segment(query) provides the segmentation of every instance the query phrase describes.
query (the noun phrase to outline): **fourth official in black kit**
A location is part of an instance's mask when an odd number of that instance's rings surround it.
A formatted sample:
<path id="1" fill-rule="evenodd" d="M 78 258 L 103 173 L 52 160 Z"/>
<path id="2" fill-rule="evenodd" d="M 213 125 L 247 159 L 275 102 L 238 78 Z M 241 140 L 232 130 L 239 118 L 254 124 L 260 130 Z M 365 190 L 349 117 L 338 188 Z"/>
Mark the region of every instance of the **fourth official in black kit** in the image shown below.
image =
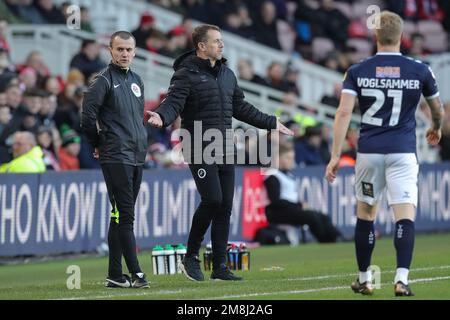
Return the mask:
<path id="1" fill-rule="evenodd" d="M 124 31 L 118 31 L 111 36 L 110 49 L 112 60 L 108 67 L 99 73 L 92 82 L 84 98 L 82 109 L 82 118 L 81 125 L 84 132 L 95 149 L 94 157 L 99 159 L 107 187 L 109 198 L 113 208 L 108 234 L 109 256 L 109 266 L 106 286 L 111 288 L 124 287 L 144 288 L 148 287 L 148 282 L 139 265 L 136 250 L 136 243 L 133 229 L 134 221 L 134 209 L 142 178 L 142 171 L 147 149 L 147 135 L 144 123 L 144 86 L 140 77 L 129 68 L 135 55 L 136 42 L 131 33 Z M 123 255 L 131 277 L 122 273 L 122 255 Z"/>
<path id="2" fill-rule="evenodd" d="M 276 117 L 265 114 L 244 100 L 244 95 L 237 83 L 235 75 L 225 64 L 226 60 L 221 56 L 224 45 L 219 27 L 211 25 L 202 25 L 195 28 L 192 36 L 195 50 L 186 53 L 177 58 L 174 63 L 175 72 L 172 78 L 167 97 L 154 112 L 148 112 L 150 116 L 148 122 L 155 127 L 168 126 L 181 114 L 182 128 L 191 134 L 190 145 L 194 147 L 187 160 L 185 149 L 183 152 L 192 174 L 201 197 L 201 201 L 194 215 L 188 240 L 187 253 L 180 266 L 183 274 L 192 281 L 204 281 L 204 276 L 200 269 L 199 251 L 207 229 L 211 224 L 211 234 L 213 257 L 213 268 L 211 280 L 242 280 L 226 267 L 226 252 L 234 192 L 234 162 L 229 160 L 229 152 L 234 153 L 234 148 L 229 149 L 230 136 L 225 133 L 232 129 L 232 117 L 262 129 L 276 129 L 283 133 L 292 135 L 292 132 L 279 122 Z M 203 141 L 203 134 L 209 129 L 219 130 L 223 136 L 222 150 L 216 151 L 214 158 L 218 160 L 212 163 L 201 158 L 208 145 L 202 142 L 199 149 L 195 145 L 199 140 Z M 198 123 L 202 124 L 200 131 L 202 136 L 196 136 Z M 183 139 L 183 150 L 187 142 Z M 196 161 L 200 155 L 200 161 Z"/>

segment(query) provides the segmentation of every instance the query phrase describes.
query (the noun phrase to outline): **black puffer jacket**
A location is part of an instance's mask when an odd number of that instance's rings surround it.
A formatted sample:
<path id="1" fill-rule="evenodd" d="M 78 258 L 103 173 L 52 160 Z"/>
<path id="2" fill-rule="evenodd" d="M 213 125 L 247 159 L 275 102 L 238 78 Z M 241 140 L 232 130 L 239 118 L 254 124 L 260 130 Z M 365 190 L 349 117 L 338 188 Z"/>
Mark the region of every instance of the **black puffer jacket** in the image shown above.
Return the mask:
<path id="1" fill-rule="evenodd" d="M 135 165 L 142 165 L 145 159 L 147 146 L 147 132 L 143 123 L 144 109 L 144 87 L 141 78 L 131 70 L 126 71 L 112 63 L 97 75 L 84 97 L 82 108 L 81 126 L 92 145 L 99 148 L 100 163 L 119 163 Z M 98 122 L 99 128 L 98 132 L 96 122 Z"/>
<path id="2" fill-rule="evenodd" d="M 265 114 L 244 100 L 244 95 L 233 72 L 225 64 L 226 60 L 218 61 L 213 69 L 210 65 L 210 61 L 197 57 L 194 50 L 184 54 L 176 59 L 173 66 L 175 71 L 171 81 L 167 97 L 155 111 L 162 117 L 164 126 L 168 126 L 181 114 L 182 128 L 192 131 L 195 121 L 202 121 L 202 130 L 213 128 L 223 131 L 232 128 L 232 117 L 261 129 L 276 129 L 276 117 Z"/>

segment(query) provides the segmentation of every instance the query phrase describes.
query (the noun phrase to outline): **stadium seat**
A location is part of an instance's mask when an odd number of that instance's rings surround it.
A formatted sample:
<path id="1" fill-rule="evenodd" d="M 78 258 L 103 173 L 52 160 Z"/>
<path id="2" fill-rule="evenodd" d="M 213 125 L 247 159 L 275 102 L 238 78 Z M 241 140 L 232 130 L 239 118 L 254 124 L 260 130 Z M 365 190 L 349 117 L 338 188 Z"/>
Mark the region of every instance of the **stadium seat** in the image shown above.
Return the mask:
<path id="1" fill-rule="evenodd" d="M 418 22 L 417 27 L 417 31 L 422 34 L 425 35 L 436 33 L 440 33 L 444 32 L 443 28 L 440 22 L 431 20 L 422 20 Z"/>
<path id="2" fill-rule="evenodd" d="M 330 39 L 322 37 L 317 37 L 313 39 L 312 45 L 313 57 L 314 61 L 320 61 L 324 59 L 329 53 L 335 50 L 335 48 L 334 43 Z"/>
<path id="3" fill-rule="evenodd" d="M 369 17 L 369 14 L 367 14 L 367 10 L 368 6 L 367 3 L 354 3 L 352 7 L 351 6 L 352 12 L 351 19 L 358 19 L 362 17 Z"/>
<path id="4" fill-rule="evenodd" d="M 441 52 L 447 50 L 448 46 L 448 42 L 447 35 L 446 33 L 437 33 L 435 34 L 429 34 L 425 37 L 425 41 L 424 45 L 425 47 L 433 52 Z"/>
<path id="5" fill-rule="evenodd" d="M 423 35 L 425 40 L 425 47 L 430 50 L 434 52 L 438 52 L 446 50 L 448 47 L 448 42 L 447 35 L 443 29 L 442 25 L 436 21 L 428 20 L 426 21 L 419 21 L 417 25 L 417 31 Z"/>

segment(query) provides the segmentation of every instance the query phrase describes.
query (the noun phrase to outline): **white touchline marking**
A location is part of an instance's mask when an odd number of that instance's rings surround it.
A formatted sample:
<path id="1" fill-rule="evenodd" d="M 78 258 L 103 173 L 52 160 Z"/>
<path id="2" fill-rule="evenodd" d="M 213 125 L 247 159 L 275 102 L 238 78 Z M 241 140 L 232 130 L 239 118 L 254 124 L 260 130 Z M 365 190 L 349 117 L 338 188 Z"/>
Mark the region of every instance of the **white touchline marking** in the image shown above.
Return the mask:
<path id="1" fill-rule="evenodd" d="M 298 290 L 281 291 L 273 292 L 267 292 L 247 294 L 236 295 L 232 295 L 216 297 L 211 297 L 206 300 L 220 300 L 225 299 L 244 298 L 262 296 L 273 295 L 288 294 L 292 294 L 311 293 L 323 291 L 331 291 L 343 289 L 349 289 L 349 286 L 337 286 L 335 287 L 329 287 L 317 288 Z M 446 280 L 450 279 L 450 276 L 443 277 L 421 278 L 408 281 L 411 283 L 426 282 L 430 282 L 440 280 Z M 382 283 L 382 285 L 389 285 L 394 283 L 388 282 L 390 283 Z"/>
<path id="2" fill-rule="evenodd" d="M 191 291 L 195 292 L 200 290 L 197 288 L 182 290 L 168 290 L 152 291 L 151 286 L 149 290 L 145 288 L 146 292 L 142 292 L 118 294 L 114 294 L 90 296 L 64 298 L 52 299 L 50 300 L 72 300 L 95 299 L 99 299 L 120 297 L 139 296 L 164 294 L 171 295 L 169 294 L 185 293 Z M 264 293 L 255 293 L 217 297 L 211 297 L 207 299 L 221 299 L 234 298 L 247 297 L 271 295 L 284 294 L 304 293 L 336 290 L 349 288 L 349 286 L 338 286 L 334 287 L 328 287 L 307 289 L 276 292 Z M 342 274 L 328 275 L 313 277 L 296 278 L 288 279 L 270 279 L 272 280 L 265 279 L 255 280 L 259 282 L 266 281 L 305 281 L 326 279 L 333 278 L 340 278 L 352 276 L 356 276 L 356 273 L 350 273 L 348 274 Z M 410 272 L 450 269 L 450 265 L 442 265 L 444 266 L 426 267 L 411 269 Z M 420 278 L 408 281 L 411 283 L 420 282 L 429 282 L 439 280 L 445 280 L 450 279 L 450 276 L 446 277 Z M 381 273 L 394 273 L 396 270 L 385 270 Z M 382 283 L 382 285 L 388 285 L 392 283 Z M 112 291 L 116 289 L 108 289 Z M 122 290 L 121 288 L 116 290 Z"/>

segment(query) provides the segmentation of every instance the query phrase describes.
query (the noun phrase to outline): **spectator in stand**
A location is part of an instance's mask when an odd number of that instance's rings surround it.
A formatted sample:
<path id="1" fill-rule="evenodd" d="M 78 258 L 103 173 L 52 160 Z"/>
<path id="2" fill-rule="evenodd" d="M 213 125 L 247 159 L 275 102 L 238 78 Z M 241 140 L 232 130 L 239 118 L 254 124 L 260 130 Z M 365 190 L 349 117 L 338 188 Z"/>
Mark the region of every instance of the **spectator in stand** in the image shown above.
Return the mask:
<path id="1" fill-rule="evenodd" d="M 55 128 L 55 123 L 54 118 L 55 112 L 57 108 L 57 97 L 54 95 L 44 91 L 44 95 L 42 99 L 42 103 L 41 108 L 39 112 L 40 121 L 43 126 L 50 128 Z"/>
<path id="2" fill-rule="evenodd" d="M 17 2 L 16 11 L 16 15 L 22 20 L 27 23 L 38 24 L 43 24 L 47 23 L 36 6 L 34 5 L 33 4 L 33 0 L 18 0 Z"/>
<path id="3" fill-rule="evenodd" d="M 148 1 L 150 2 L 180 14 L 184 14 L 186 12 L 185 11 L 182 5 L 182 0 L 154 0 L 152 1 Z"/>
<path id="4" fill-rule="evenodd" d="M 58 78 L 58 77 L 53 76 L 49 76 L 44 78 L 42 82 L 41 89 L 53 95 L 57 96 L 61 93 L 62 89 L 62 86 Z"/>
<path id="5" fill-rule="evenodd" d="M 283 92 L 289 92 L 290 87 L 289 84 L 283 76 L 283 69 L 281 64 L 277 62 L 272 62 L 268 67 L 268 76 L 267 81 L 268 85 L 274 89 L 279 90 Z"/>
<path id="6" fill-rule="evenodd" d="M 170 30 L 168 34 L 169 39 L 166 45 L 166 47 L 161 50 L 161 54 L 174 58 L 175 58 L 188 51 L 189 47 L 188 40 L 188 35 L 186 29 L 182 26 L 177 26 Z"/>
<path id="7" fill-rule="evenodd" d="M 201 0 L 184 0 L 183 3 L 184 8 L 185 6 L 186 15 L 190 18 L 194 20 L 205 22 L 205 17 L 207 17 L 208 13 L 207 9 L 203 4 Z"/>
<path id="8" fill-rule="evenodd" d="M 336 48 L 341 48 L 348 38 L 347 30 L 350 23 L 350 20 L 339 10 L 334 6 L 334 0 L 320 0 L 320 7 L 314 11 L 314 20 L 310 22 L 313 24 L 313 37 L 325 37 L 331 39 L 334 43 Z"/>
<path id="9" fill-rule="evenodd" d="M 8 28 L 8 23 L 6 20 L 0 19 L 0 49 L 4 52 L 9 56 L 10 50 L 10 46 L 8 41 L 6 37 Z"/>
<path id="10" fill-rule="evenodd" d="M 11 110 L 12 114 L 16 113 L 20 108 L 19 108 L 22 102 L 23 96 L 22 92 L 19 85 L 17 84 L 10 84 L 6 87 L 5 92 L 6 104 Z"/>
<path id="11" fill-rule="evenodd" d="M 167 38 L 165 34 L 159 30 L 154 30 L 147 38 L 145 42 L 147 50 L 153 53 L 164 54 L 165 54 L 164 50 L 168 43 Z"/>
<path id="12" fill-rule="evenodd" d="M 287 92 L 294 93 L 298 99 L 299 96 L 300 98 L 300 90 L 298 86 L 299 78 L 299 69 L 294 66 L 290 63 L 287 66 L 285 73 L 285 79 L 287 82 Z"/>
<path id="13" fill-rule="evenodd" d="M 5 106 L 9 108 L 7 109 L 11 109 L 7 106 L 6 91 L 5 93 L 4 88 L 0 88 L 0 106 Z"/>
<path id="14" fill-rule="evenodd" d="M 16 78 L 16 74 L 13 70 L 13 66 L 9 59 L 8 54 L 8 52 L 2 47 L 0 42 L 0 88 L 3 92 L 10 82 L 12 78 Z"/>
<path id="15" fill-rule="evenodd" d="M 67 84 L 63 92 L 60 96 L 58 106 L 55 112 L 54 119 L 57 128 L 61 128 L 61 126 L 65 124 L 72 128 L 74 128 L 80 133 L 80 112 L 84 87 L 78 87 L 73 84 Z"/>
<path id="16" fill-rule="evenodd" d="M 79 70 L 84 74 L 85 79 L 89 79 L 90 76 L 98 72 L 107 66 L 99 57 L 100 53 L 100 48 L 98 44 L 95 40 L 83 40 L 80 52 L 73 57 L 70 63 L 70 68 L 74 68 Z"/>
<path id="17" fill-rule="evenodd" d="M 442 133 L 442 137 L 439 143 L 440 147 L 440 157 L 442 161 L 450 161 L 450 102 L 446 102 L 444 106 L 445 115 L 443 121 Z"/>
<path id="18" fill-rule="evenodd" d="M 83 73 L 80 70 L 76 69 L 71 69 L 68 74 L 67 76 L 66 85 L 70 85 L 71 84 L 75 86 L 76 88 L 85 86 L 86 82 L 86 80 Z"/>
<path id="19" fill-rule="evenodd" d="M 254 23 L 251 17 L 248 9 L 245 3 L 239 3 L 237 6 L 237 12 L 240 22 L 240 26 L 238 32 L 239 35 L 245 38 L 257 41 L 254 32 L 255 26 L 254 28 Z"/>
<path id="20" fill-rule="evenodd" d="M 38 81 L 42 81 L 40 80 L 45 77 L 50 75 L 50 73 L 49 69 L 44 62 L 42 55 L 39 51 L 31 51 L 28 55 L 26 59 L 25 64 L 21 65 L 18 66 L 18 71 L 20 72 L 27 67 L 30 67 L 34 69 L 37 73 Z"/>
<path id="21" fill-rule="evenodd" d="M 94 32 L 91 22 L 90 12 L 88 8 L 84 6 L 80 6 L 80 26 L 81 30 L 92 33 Z"/>
<path id="22" fill-rule="evenodd" d="M 313 127 L 308 127 L 305 129 L 305 133 L 303 137 L 295 141 L 295 159 L 296 163 L 300 166 L 317 165 L 326 164 L 325 159 L 323 159 L 321 151 L 322 139 L 322 130 L 320 126 L 315 126 Z"/>
<path id="23" fill-rule="evenodd" d="M 450 1 L 446 0 L 439 0 L 439 6 L 441 9 L 443 13 L 443 17 L 442 22 L 443 26 L 447 33 L 450 33 Z"/>
<path id="24" fill-rule="evenodd" d="M 65 24 L 66 22 L 64 15 L 61 10 L 56 7 L 53 2 L 53 0 L 36 0 L 35 5 L 46 23 L 49 24 Z"/>
<path id="25" fill-rule="evenodd" d="M 326 68 L 327 68 L 334 71 L 339 72 L 339 65 L 338 56 L 337 52 L 330 52 L 320 64 Z"/>
<path id="26" fill-rule="evenodd" d="M 10 162 L 0 166 L 0 173 L 36 173 L 45 172 L 46 168 L 43 159 L 43 154 L 41 148 L 36 145 L 36 141 L 34 135 L 29 132 L 16 132 L 14 135 L 12 144 L 13 160 Z"/>
<path id="27" fill-rule="evenodd" d="M 33 90 L 29 90 L 24 93 L 23 102 L 17 106 L 13 113 L 13 116 L 7 127 L 4 129 L 0 137 L 0 145 L 7 146 L 11 144 L 11 138 L 14 133 L 18 131 L 29 131 L 35 133 L 40 124 L 39 114 L 42 104 L 42 100 L 43 92 L 34 88 Z M 14 91 L 18 88 L 11 86 L 7 92 L 7 99 L 8 99 L 8 91 L 11 90 L 9 94 L 13 95 L 12 99 L 16 99 Z"/>
<path id="28" fill-rule="evenodd" d="M 0 100 L 0 137 L 4 129 L 8 124 L 12 117 L 10 109 L 6 104 L 2 104 Z M 4 95 L 4 93 L 0 93 L 0 95 Z"/>
<path id="29" fill-rule="evenodd" d="M 337 71 L 342 73 L 344 74 L 350 66 L 357 62 L 355 56 L 357 52 L 357 49 L 353 47 L 349 46 L 345 46 L 342 50 L 343 51 L 338 51 L 337 55 L 338 61 L 338 67 Z"/>
<path id="30" fill-rule="evenodd" d="M 237 70 L 238 68 L 238 78 L 244 80 L 249 81 L 256 84 L 268 86 L 268 84 L 266 80 L 260 76 L 254 73 L 252 63 L 250 59 L 240 59 L 238 63 Z"/>
<path id="31" fill-rule="evenodd" d="M 17 13 L 17 3 L 16 5 L 17 0 L 3 0 L 5 1 L 0 1 L 0 20 L 3 20 L 9 22 L 7 23 L 12 23 L 16 24 L 23 23 L 23 22 L 19 17 Z"/>
<path id="32" fill-rule="evenodd" d="M 155 25 L 155 20 L 154 16 L 150 13 L 146 12 L 141 15 L 139 26 L 132 32 L 132 34 L 136 40 L 136 45 L 137 47 L 145 49 L 147 45 L 146 46 L 146 41 L 149 36 L 156 30 Z"/>
<path id="33" fill-rule="evenodd" d="M 411 36 L 411 46 L 408 51 L 407 55 L 415 59 L 419 59 L 420 60 L 424 59 L 426 55 L 430 54 L 431 52 L 424 47 L 424 43 L 425 39 L 423 35 L 419 33 L 413 33 Z"/>
<path id="34" fill-rule="evenodd" d="M 255 27 L 256 33 L 255 31 L 257 41 L 263 44 L 278 50 L 281 50 L 281 46 L 278 38 L 277 23 L 277 17 L 276 8 L 274 4 L 270 1 L 264 1 L 261 6 L 260 11 L 260 18 Z"/>
<path id="35" fill-rule="evenodd" d="M 405 0 L 401 1 L 395 0 L 387 0 L 387 9 L 394 12 L 398 14 L 403 18 L 407 20 L 415 21 L 420 20 L 437 20 L 441 21 L 443 19 L 444 13 L 440 8 L 437 0 Z M 444 3 L 449 1 L 440 1 Z"/>
<path id="36" fill-rule="evenodd" d="M 321 100 L 321 103 L 336 108 L 339 106 L 341 92 L 342 88 L 342 84 L 340 83 L 336 83 L 334 87 L 333 94 L 331 95 L 324 95 Z"/>
<path id="37" fill-rule="evenodd" d="M 241 20 L 237 12 L 231 11 L 226 14 L 224 19 L 224 23 L 223 30 L 226 31 L 239 35 L 239 31 L 241 26 Z"/>
<path id="38" fill-rule="evenodd" d="M 81 140 L 76 131 L 72 129 L 66 125 L 63 125 L 61 129 L 61 134 L 62 144 L 59 150 L 59 161 L 61 170 L 79 170 L 80 166 L 78 158 L 80 151 L 80 144 Z"/>
<path id="39" fill-rule="evenodd" d="M 37 73 L 34 69 L 30 67 L 26 67 L 20 72 L 19 76 L 20 86 L 22 91 L 33 89 L 37 87 Z"/>
<path id="40" fill-rule="evenodd" d="M 57 149 L 54 142 L 52 129 L 45 127 L 40 127 L 37 132 L 36 136 L 37 144 L 41 147 L 43 154 L 43 159 L 47 170 L 61 171 L 59 164 L 56 151 Z"/>

